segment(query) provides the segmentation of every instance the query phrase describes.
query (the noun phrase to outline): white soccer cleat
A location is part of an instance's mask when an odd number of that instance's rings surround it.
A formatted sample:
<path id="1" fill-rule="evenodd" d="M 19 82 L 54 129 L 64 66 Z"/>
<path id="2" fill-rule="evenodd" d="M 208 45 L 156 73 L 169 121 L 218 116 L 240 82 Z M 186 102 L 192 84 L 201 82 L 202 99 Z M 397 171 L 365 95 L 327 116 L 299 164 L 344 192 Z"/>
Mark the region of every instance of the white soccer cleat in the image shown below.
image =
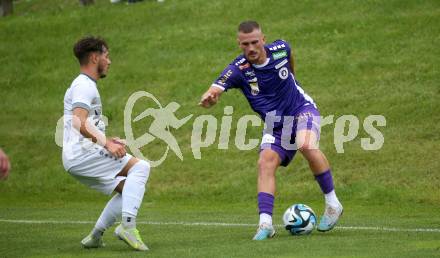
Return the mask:
<path id="1" fill-rule="evenodd" d="M 275 231 L 272 225 L 266 224 L 268 223 L 262 223 L 257 230 L 257 232 L 253 239 L 254 240 L 264 240 L 270 238 L 271 238 L 275 235 Z"/>
<path id="2" fill-rule="evenodd" d="M 323 215 L 317 228 L 317 230 L 323 232 L 328 231 L 334 228 L 334 227 L 337 223 L 343 212 L 343 207 L 339 202 L 339 206 L 334 206 L 326 205 L 325 211 Z"/>
<path id="3" fill-rule="evenodd" d="M 139 234 L 139 232 L 136 228 L 126 229 L 120 223 L 120 225 L 116 227 L 114 234 L 121 240 L 122 240 L 134 249 L 140 251 L 145 251 L 149 250 L 148 248 L 143 242 Z"/>
<path id="4" fill-rule="evenodd" d="M 102 237 L 100 238 L 96 238 L 91 234 L 90 234 L 84 238 L 81 242 L 82 246 L 85 248 L 98 248 L 105 247 L 105 245 L 102 239 Z"/>

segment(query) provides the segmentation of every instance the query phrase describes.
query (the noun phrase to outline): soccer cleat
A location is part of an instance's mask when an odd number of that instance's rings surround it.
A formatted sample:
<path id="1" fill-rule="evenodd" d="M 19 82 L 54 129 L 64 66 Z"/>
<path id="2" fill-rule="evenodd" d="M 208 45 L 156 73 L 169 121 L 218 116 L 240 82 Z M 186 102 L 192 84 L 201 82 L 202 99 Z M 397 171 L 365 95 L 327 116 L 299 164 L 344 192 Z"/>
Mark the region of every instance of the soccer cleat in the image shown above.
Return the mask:
<path id="1" fill-rule="evenodd" d="M 114 233 L 120 240 L 122 240 L 134 249 L 140 251 L 145 251 L 149 250 L 148 248 L 143 242 L 139 234 L 139 231 L 135 228 L 130 229 L 126 229 L 120 224 L 121 225 L 117 226 Z"/>
<path id="2" fill-rule="evenodd" d="M 84 238 L 81 242 L 81 243 L 84 248 L 96 248 L 105 247 L 105 245 L 102 239 L 102 237 L 100 238 L 96 238 L 91 234 L 90 234 Z"/>
<path id="3" fill-rule="evenodd" d="M 343 208 L 341 204 L 337 205 L 339 206 L 334 206 L 326 205 L 326 208 L 324 213 L 317 228 L 317 230 L 323 232 L 328 231 L 334 228 L 334 227 L 337 223 L 343 212 Z"/>
<path id="4" fill-rule="evenodd" d="M 259 226 L 259 227 L 256 234 L 253 238 L 253 240 L 264 240 L 270 238 L 271 238 L 275 235 L 275 231 L 272 225 L 266 224 L 268 223 L 264 223 Z"/>

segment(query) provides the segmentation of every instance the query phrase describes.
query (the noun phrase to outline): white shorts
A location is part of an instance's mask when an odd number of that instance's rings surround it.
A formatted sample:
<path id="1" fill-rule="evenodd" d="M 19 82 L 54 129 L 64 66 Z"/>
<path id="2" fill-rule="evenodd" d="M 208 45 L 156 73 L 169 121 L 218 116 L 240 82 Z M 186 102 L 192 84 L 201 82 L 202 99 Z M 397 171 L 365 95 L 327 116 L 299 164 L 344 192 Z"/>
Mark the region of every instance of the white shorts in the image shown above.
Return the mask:
<path id="1" fill-rule="evenodd" d="M 118 183 L 126 178 L 118 175 L 132 157 L 130 154 L 126 154 L 123 158 L 119 159 L 112 157 L 106 149 L 102 148 L 98 151 L 90 153 L 81 158 L 79 164 L 73 166 L 68 169 L 68 172 L 79 181 L 93 189 L 108 195 L 112 194 Z"/>

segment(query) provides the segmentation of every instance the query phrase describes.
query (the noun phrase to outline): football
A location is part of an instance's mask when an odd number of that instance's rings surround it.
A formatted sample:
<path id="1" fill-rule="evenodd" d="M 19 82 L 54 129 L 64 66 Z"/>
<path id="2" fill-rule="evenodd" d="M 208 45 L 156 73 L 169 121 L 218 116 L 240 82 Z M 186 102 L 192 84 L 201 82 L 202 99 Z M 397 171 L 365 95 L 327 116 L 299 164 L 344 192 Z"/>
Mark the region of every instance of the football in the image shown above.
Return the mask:
<path id="1" fill-rule="evenodd" d="M 309 206 L 302 204 L 294 204 L 288 208 L 285 212 L 283 216 L 283 220 L 285 228 L 288 231 L 293 235 L 303 235 L 310 234 L 313 230 L 315 228 L 317 219 L 315 214 L 313 210 Z"/>

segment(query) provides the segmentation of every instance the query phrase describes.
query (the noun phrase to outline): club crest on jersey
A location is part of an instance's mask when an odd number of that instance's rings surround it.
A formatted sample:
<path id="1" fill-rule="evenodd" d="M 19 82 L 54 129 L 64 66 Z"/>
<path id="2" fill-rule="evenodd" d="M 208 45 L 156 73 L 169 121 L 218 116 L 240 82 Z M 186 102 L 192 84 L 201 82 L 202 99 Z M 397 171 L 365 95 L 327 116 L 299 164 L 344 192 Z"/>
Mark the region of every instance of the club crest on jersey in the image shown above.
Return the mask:
<path id="1" fill-rule="evenodd" d="M 279 71 L 279 77 L 284 80 L 288 78 L 289 74 L 289 72 L 287 68 L 286 67 L 282 67 Z"/>
<path id="2" fill-rule="evenodd" d="M 258 82 L 256 77 L 250 80 L 248 80 L 248 82 L 251 88 L 251 94 L 254 96 L 258 95 L 259 91 L 260 91 L 259 88 Z"/>

